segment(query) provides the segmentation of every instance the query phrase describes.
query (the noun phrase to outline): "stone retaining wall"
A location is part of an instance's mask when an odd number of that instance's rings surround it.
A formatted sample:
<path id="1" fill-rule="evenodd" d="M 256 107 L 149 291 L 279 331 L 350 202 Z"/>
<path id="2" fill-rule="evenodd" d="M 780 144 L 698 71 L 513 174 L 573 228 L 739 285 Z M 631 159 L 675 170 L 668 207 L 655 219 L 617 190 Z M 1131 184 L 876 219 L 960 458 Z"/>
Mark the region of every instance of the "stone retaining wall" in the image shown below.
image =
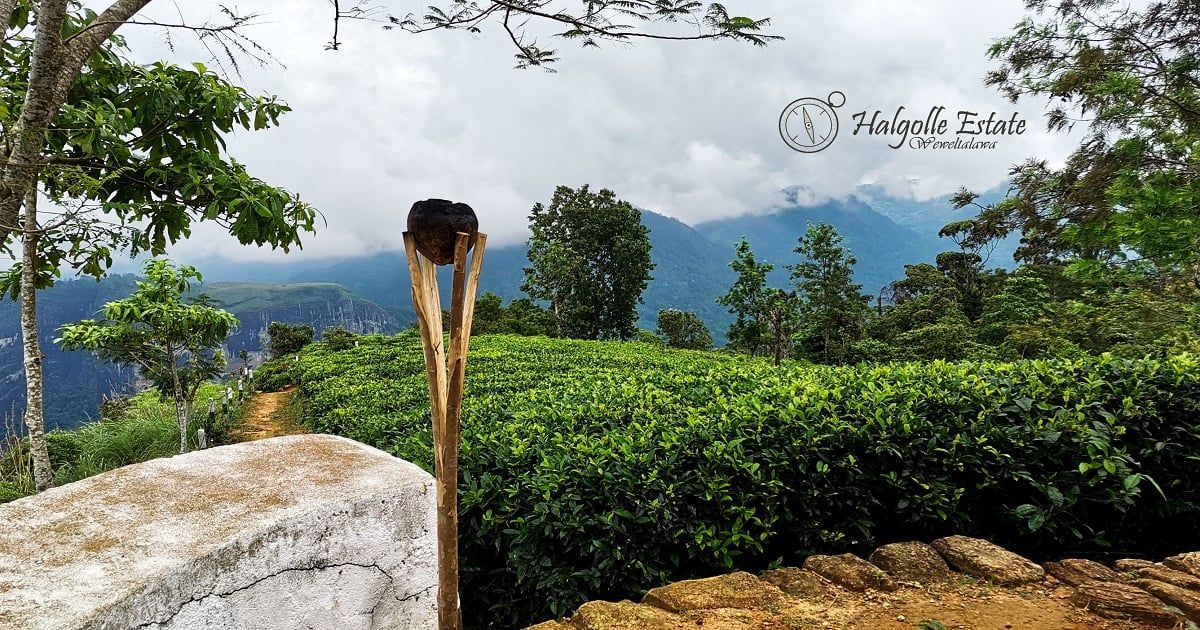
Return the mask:
<path id="1" fill-rule="evenodd" d="M 60 630 L 93 629 L 254 629 L 309 628 L 370 629 L 432 628 L 436 626 L 435 500 L 432 477 L 414 465 L 362 444 L 334 436 L 306 435 L 284 437 L 216 448 L 130 466 L 0 506 L 0 628 Z"/>
<path id="2" fill-rule="evenodd" d="M 865 559 L 852 554 L 810 556 L 798 567 L 773 569 L 756 576 L 743 572 L 675 583 L 648 591 L 640 603 L 595 601 L 584 604 L 568 620 L 543 622 L 529 630 L 692 630 L 699 627 L 715 630 L 760 630 L 768 628 L 814 628 L 826 630 L 934 627 L 957 628 L 1055 628 L 1121 630 L 1153 628 L 1183 628 L 1200 623 L 1200 552 L 1178 554 L 1158 563 L 1140 559 L 1117 560 L 1111 567 L 1086 559 L 1066 559 L 1040 565 L 984 540 L 952 535 L 929 543 L 905 542 L 882 546 Z M 946 621 L 918 623 L 922 617 Z"/>

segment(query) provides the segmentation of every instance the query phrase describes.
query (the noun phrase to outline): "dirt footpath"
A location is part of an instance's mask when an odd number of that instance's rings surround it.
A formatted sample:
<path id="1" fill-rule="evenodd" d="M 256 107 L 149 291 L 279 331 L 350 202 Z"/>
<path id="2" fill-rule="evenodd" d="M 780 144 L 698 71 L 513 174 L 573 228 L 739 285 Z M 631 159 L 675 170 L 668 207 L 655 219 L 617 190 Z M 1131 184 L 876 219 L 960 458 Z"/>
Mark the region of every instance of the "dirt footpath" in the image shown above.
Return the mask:
<path id="1" fill-rule="evenodd" d="M 299 425 L 291 415 L 289 407 L 294 388 L 290 386 L 278 392 L 259 392 L 254 394 L 248 403 L 239 427 L 232 432 L 233 441 L 241 442 L 264 439 L 281 436 L 308 433 L 307 429 Z"/>

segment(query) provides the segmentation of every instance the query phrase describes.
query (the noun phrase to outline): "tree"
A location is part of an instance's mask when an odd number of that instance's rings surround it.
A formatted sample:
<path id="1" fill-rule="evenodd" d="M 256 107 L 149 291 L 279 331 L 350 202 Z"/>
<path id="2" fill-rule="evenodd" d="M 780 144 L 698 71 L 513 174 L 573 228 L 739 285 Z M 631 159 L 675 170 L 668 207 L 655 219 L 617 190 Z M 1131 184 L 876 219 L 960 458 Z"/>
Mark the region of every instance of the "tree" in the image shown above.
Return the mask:
<path id="1" fill-rule="evenodd" d="M 145 277 L 137 283 L 137 290 L 129 297 L 107 303 L 102 310 L 103 320 L 85 320 L 61 327 L 58 341 L 64 349 L 94 351 L 109 361 L 136 366 L 161 394 L 174 399 L 180 433 L 180 453 L 188 451 L 188 432 L 196 393 L 203 382 L 219 373 L 226 363 L 218 348 L 238 321 L 233 315 L 216 307 L 205 297 L 187 298 L 193 280 L 198 282 L 203 278 L 195 268 L 187 266 L 177 268 L 167 260 L 159 258 L 146 262 L 143 272 Z"/>
<path id="2" fill-rule="evenodd" d="M 695 313 L 674 309 L 663 309 L 658 312 L 657 333 L 665 342 L 668 347 L 686 349 L 709 350 L 712 346 L 712 336 L 704 323 Z"/>
<path id="3" fill-rule="evenodd" d="M 474 315 L 471 330 L 472 335 L 493 334 L 510 331 L 505 330 L 504 319 L 505 311 L 502 298 L 493 292 L 486 292 L 476 298 Z"/>
<path id="4" fill-rule="evenodd" d="M 797 342 L 802 353 L 824 364 L 844 361 L 847 345 L 861 337 L 870 298 L 861 294 L 861 285 L 853 283 L 853 266 L 856 260 L 842 244 L 842 238 L 831 224 L 809 225 L 794 251 L 804 258 L 803 262 L 790 266 L 792 281 L 796 288 L 802 325 Z"/>
<path id="5" fill-rule="evenodd" d="M 765 333 L 763 339 L 765 351 L 773 359 L 774 365 L 779 366 L 784 358 L 790 356 L 793 352 L 796 336 L 801 329 L 800 302 L 795 292 L 790 292 L 779 289 L 768 289 L 760 316 Z"/>
<path id="6" fill-rule="evenodd" d="M 1018 231 L 1023 237 L 1016 259 L 1037 264 L 1067 264 L 1077 271 L 1137 267 L 1150 274 L 1183 274 L 1200 288 L 1200 165 L 1195 148 L 1200 141 L 1200 61 L 1195 52 L 1200 46 L 1200 3 L 1176 0 L 1133 6 L 1111 0 L 1086 2 L 1035 0 L 1026 3 L 1033 13 L 992 46 L 989 54 L 1000 63 L 985 80 L 1014 101 L 1028 97 L 1053 104 L 1047 113 L 1048 128 L 1067 131 L 1082 121 L 1089 132 L 1060 168 L 1038 159 L 1012 167 L 1012 192 L 1003 202 L 982 208 L 975 219 L 958 223 L 958 230 L 976 244 Z M 958 207 L 975 204 L 976 195 L 964 190 L 955 198 Z"/>
<path id="7" fill-rule="evenodd" d="M 0 108 L 0 132 L 10 150 L 0 168 L 0 214 L 21 211 L 18 231 L 23 243 L 22 261 L 0 276 L 0 289 L 22 302 L 27 392 L 26 417 L 38 488 L 46 488 L 46 450 L 43 442 L 41 354 L 36 327 L 36 290 L 50 286 L 64 269 L 99 277 L 108 270 L 114 249 L 160 254 L 169 243 L 189 234 L 192 221 L 209 220 L 223 224 L 243 242 L 288 247 L 298 244 L 300 231 L 311 231 L 316 212 L 289 193 L 250 177 L 241 165 L 221 153 L 222 135 L 238 126 L 256 130 L 274 124 L 286 106 L 271 98 L 251 97 L 242 89 L 217 78 L 200 66 L 185 69 L 167 64 L 139 65 L 124 59 L 121 39 L 100 39 L 86 56 L 87 71 L 71 76 L 68 68 L 40 63 L 48 46 L 73 59 L 71 51 L 111 25 L 75 3 L 39 2 L 35 38 L 28 37 L 30 3 L 0 3 L 0 13 L 7 10 L 8 37 L 0 47 L 7 63 L 0 70 L 7 91 Z M 54 205 L 40 222 L 35 203 L 39 187 Z M 0 246 L 7 247 L 13 223 L 0 220 Z M 46 122 L 37 138 L 26 133 L 34 117 Z M 23 203 L 9 204 L 17 184 L 29 199 Z M 57 39 L 46 28 L 58 15 L 62 29 Z M 57 75 L 54 94 L 36 93 L 50 84 L 49 75 Z"/>
<path id="8" fill-rule="evenodd" d="M 271 357 L 274 358 L 298 352 L 313 341 L 315 334 L 315 330 L 312 326 L 305 324 L 288 324 L 283 322 L 273 321 L 268 325 L 267 332 L 268 337 L 266 346 Z"/>
<path id="9" fill-rule="evenodd" d="M 549 205 L 535 204 L 529 217 L 531 232 L 528 255 L 531 266 L 526 268 L 522 290 L 532 298 L 548 302 L 560 336 L 590 339 L 627 339 L 633 335 L 637 318 L 636 308 L 650 279 L 651 269 L 649 230 L 642 225 L 640 211 L 607 189 L 594 193 L 585 185 L 577 190 L 562 185 L 557 188 Z"/>
<path id="10" fill-rule="evenodd" d="M 757 262 L 747 239 L 742 238 L 735 247 L 735 257 L 729 266 L 737 274 L 737 278 L 726 294 L 716 300 L 719 305 L 726 306 L 736 318 L 727 331 L 727 346 L 732 349 L 746 352 L 752 355 L 757 355 L 763 352 L 766 344 L 767 329 L 763 315 L 767 306 L 768 290 L 766 283 L 766 275 L 774 269 L 770 262 Z"/>

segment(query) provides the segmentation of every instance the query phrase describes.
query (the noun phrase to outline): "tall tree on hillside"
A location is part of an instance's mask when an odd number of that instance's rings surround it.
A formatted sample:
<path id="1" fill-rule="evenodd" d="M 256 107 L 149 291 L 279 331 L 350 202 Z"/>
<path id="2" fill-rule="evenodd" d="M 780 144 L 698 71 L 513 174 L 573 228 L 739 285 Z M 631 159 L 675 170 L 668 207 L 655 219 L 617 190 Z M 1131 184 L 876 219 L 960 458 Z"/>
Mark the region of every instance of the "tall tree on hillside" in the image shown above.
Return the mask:
<path id="1" fill-rule="evenodd" d="M 531 233 L 528 256 L 532 267 L 525 268 L 525 279 L 522 288 L 530 297 L 548 302 L 561 336 L 591 339 L 627 339 L 635 333 L 636 308 L 651 277 L 649 230 L 641 224 L 641 212 L 606 188 L 594 193 L 585 185 L 578 189 L 558 186 L 549 205 L 535 204 L 529 217 Z"/>
<path id="2" fill-rule="evenodd" d="M 664 341 L 668 347 L 686 349 L 707 350 L 712 347 L 712 337 L 706 325 L 695 313 L 676 309 L 663 309 L 658 312 L 657 328 L 656 332 Z"/>
<path id="3" fill-rule="evenodd" d="M 826 363 L 835 363 L 843 360 L 849 343 L 861 337 L 870 298 L 862 294 L 861 285 L 853 283 L 853 266 L 856 260 L 842 244 L 842 237 L 832 225 L 823 223 L 809 225 L 794 251 L 802 256 L 803 262 L 788 267 L 791 271 L 791 279 L 796 288 L 802 325 L 797 341 L 801 353 L 815 360 Z"/>
<path id="4" fill-rule="evenodd" d="M 143 271 L 145 277 L 130 297 L 104 304 L 102 321 L 86 320 L 61 327 L 59 342 L 66 350 L 93 350 L 108 361 L 137 366 L 145 377 L 165 396 L 174 398 L 180 434 L 180 453 L 188 451 L 188 433 L 195 397 L 201 384 L 219 374 L 226 363 L 218 348 L 238 321 L 232 314 L 216 307 L 204 297 L 188 298 L 192 282 L 203 279 L 195 268 L 187 266 L 177 268 L 164 258 L 147 261 Z"/>
<path id="5" fill-rule="evenodd" d="M 717 303 L 728 308 L 736 318 L 727 331 L 727 344 L 729 348 L 757 355 L 765 351 L 767 327 L 764 315 L 769 297 L 769 290 L 766 285 L 766 275 L 775 268 L 768 261 L 758 262 L 747 240 L 743 237 L 735 247 L 735 257 L 729 266 L 737 275 L 736 280 L 725 295 L 717 299 Z"/>
<path id="6" fill-rule="evenodd" d="M 1189 0 L 1170 0 L 1135 6 L 1116 0 L 1075 1 L 1032 0 L 1026 3 L 1032 13 L 989 49 L 999 65 L 986 79 L 1014 101 L 1026 96 L 1052 105 L 1046 116 L 1050 130 L 1069 130 L 1081 121 L 1088 126 L 1088 134 L 1060 168 L 1041 160 L 1030 160 L 1012 168 L 1013 188 L 1007 200 L 981 209 L 976 218 L 953 227 L 976 244 L 1015 232 L 1022 234 L 1017 260 L 1045 264 L 1069 264 L 1077 270 L 1136 268 L 1143 273 L 1180 275 L 1200 286 L 1200 126 L 1200 4 Z M 975 194 L 963 190 L 955 199 L 959 207 L 975 203 Z"/>

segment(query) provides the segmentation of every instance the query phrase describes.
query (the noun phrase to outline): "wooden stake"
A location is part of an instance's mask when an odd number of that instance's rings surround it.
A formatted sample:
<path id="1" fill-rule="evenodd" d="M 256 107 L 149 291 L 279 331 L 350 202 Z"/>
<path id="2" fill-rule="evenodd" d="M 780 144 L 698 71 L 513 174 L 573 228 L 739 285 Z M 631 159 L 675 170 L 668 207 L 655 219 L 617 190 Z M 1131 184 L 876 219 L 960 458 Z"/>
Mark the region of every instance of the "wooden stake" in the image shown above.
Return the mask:
<path id="1" fill-rule="evenodd" d="M 474 253 L 468 266 L 469 233 L 458 233 L 455 246 L 454 267 L 451 302 L 449 362 L 447 366 L 440 299 L 435 265 L 417 251 L 411 234 L 405 231 L 404 240 L 412 286 L 412 295 L 421 337 L 429 387 L 437 496 L 438 558 L 439 580 L 438 594 L 439 626 L 440 630 L 461 630 L 458 581 L 457 491 L 461 406 L 474 304 L 487 236 L 477 232 Z"/>

